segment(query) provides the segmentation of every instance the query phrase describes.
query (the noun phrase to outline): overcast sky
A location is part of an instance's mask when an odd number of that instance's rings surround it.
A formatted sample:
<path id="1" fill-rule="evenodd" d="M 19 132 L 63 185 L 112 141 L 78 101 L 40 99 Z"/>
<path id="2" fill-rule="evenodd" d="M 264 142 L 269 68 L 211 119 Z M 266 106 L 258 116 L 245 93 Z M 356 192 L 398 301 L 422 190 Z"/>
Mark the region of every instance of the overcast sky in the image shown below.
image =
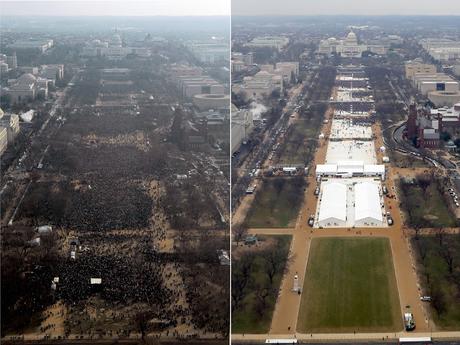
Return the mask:
<path id="1" fill-rule="evenodd" d="M 115 1 L 111 0 L 101 1 L 93 1 L 89 0 L 77 1 L 61 0 L 57 1 L 6 1 L 0 0 L 0 12 L 2 16 L 13 15 L 30 15 L 53 16 L 156 16 L 195 16 L 226 15 L 230 15 L 230 0 L 151 0 L 139 1 L 135 0 Z"/>
<path id="2" fill-rule="evenodd" d="M 339 15 L 460 15 L 460 0 L 232 0 L 232 15 Z"/>

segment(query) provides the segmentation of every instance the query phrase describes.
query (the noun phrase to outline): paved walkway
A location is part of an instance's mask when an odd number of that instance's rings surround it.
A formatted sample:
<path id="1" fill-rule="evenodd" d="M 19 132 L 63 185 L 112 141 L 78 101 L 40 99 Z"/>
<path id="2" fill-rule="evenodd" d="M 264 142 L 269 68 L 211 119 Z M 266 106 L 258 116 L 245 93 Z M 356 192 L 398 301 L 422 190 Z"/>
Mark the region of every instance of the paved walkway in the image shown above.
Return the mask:
<path id="1" fill-rule="evenodd" d="M 403 337 L 430 337 L 434 339 L 451 339 L 456 340 L 460 339 L 460 331 L 448 332 L 431 332 L 420 332 L 416 334 L 404 332 L 370 333 L 319 333 L 311 334 L 293 333 L 275 334 L 277 335 L 269 334 L 234 334 L 231 336 L 232 340 L 245 341 L 263 341 L 267 339 L 297 339 L 304 342 L 313 341 L 317 342 L 318 340 L 323 341 L 329 340 L 334 341 L 354 341 L 352 340 L 360 341 L 371 340 L 375 341 L 380 340 L 394 340 Z"/>

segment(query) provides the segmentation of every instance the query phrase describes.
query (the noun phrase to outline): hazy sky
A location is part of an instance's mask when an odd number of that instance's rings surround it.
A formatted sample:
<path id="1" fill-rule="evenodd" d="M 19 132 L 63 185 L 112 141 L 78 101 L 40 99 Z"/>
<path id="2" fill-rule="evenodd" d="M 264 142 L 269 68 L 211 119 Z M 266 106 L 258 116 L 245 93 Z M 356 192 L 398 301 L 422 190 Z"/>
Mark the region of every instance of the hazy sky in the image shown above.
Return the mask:
<path id="1" fill-rule="evenodd" d="M 111 0 L 101 1 L 93 1 L 89 0 L 77 1 L 62 0 L 48 1 L 6 1 L 0 0 L 0 12 L 2 16 L 11 15 L 72 16 L 151 16 L 159 15 L 162 16 L 190 16 L 225 15 L 230 15 L 230 0 L 149 0 L 139 1 L 135 0 L 115 1 Z"/>
<path id="2" fill-rule="evenodd" d="M 460 15 L 460 0 L 231 0 L 232 14 L 237 15 Z"/>

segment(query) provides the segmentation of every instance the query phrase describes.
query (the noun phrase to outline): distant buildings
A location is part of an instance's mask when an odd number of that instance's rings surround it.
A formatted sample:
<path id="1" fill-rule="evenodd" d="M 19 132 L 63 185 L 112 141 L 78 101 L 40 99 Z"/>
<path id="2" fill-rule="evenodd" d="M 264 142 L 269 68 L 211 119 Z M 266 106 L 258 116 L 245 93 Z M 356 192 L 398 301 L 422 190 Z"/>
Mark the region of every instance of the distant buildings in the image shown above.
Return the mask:
<path id="1" fill-rule="evenodd" d="M 441 141 L 441 133 L 449 133 L 452 138 L 460 138 L 460 103 L 459 103 L 450 108 L 446 107 L 435 109 L 418 108 L 415 104 L 410 105 L 409 116 L 406 125 L 406 137 L 410 140 L 412 140 L 417 147 L 426 148 L 439 148 Z"/>
<path id="2" fill-rule="evenodd" d="M 222 63 L 229 60 L 229 47 L 227 42 L 223 42 L 221 40 L 214 42 L 193 42 L 186 45 L 192 53 L 201 63 L 210 64 L 215 64 Z"/>
<path id="3" fill-rule="evenodd" d="M 172 65 L 169 72 L 173 82 L 175 83 L 185 98 L 193 98 L 198 95 L 217 95 L 222 96 L 225 94 L 225 90 L 224 86 L 208 75 L 203 75 L 203 71 L 200 67 L 184 65 Z M 196 98 L 195 100 L 200 106 L 206 104 L 206 103 L 221 102 L 223 97 L 213 97 L 205 96 Z"/>
<path id="4" fill-rule="evenodd" d="M 436 66 L 432 64 L 427 64 L 423 63 L 419 60 L 414 60 L 412 61 L 407 61 L 405 64 L 405 75 L 407 79 L 413 79 L 416 74 L 435 74 L 437 70 L 436 71 Z"/>
<path id="5" fill-rule="evenodd" d="M 8 80 L 8 87 L 2 89 L 2 95 L 9 95 L 13 104 L 19 103 L 23 103 L 35 100 L 39 96 L 46 98 L 48 95 L 48 79 L 37 77 L 29 73 L 23 73 L 20 77 L 16 79 L 12 79 Z"/>
<path id="6" fill-rule="evenodd" d="M 448 39 L 436 38 L 426 38 L 428 39 L 423 39 L 419 42 L 422 46 L 433 59 L 440 61 L 460 60 L 460 41 L 456 41 Z"/>
<path id="7" fill-rule="evenodd" d="M 40 76 L 43 78 L 48 79 L 54 85 L 55 81 L 58 80 L 62 80 L 64 77 L 64 65 L 62 64 L 53 64 L 51 65 L 42 65 L 41 68 Z"/>
<path id="8" fill-rule="evenodd" d="M 228 108 L 230 100 L 229 95 L 225 94 L 197 94 L 193 96 L 193 104 L 201 111 L 209 110 L 212 109 L 216 110 L 217 109 L 221 109 Z"/>
<path id="9" fill-rule="evenodd" d="M 232 104 L 231 111 L 231 142 L 232 146 L 231 149 L 232 153 L 236 151 L 241 144 L 246 140 L 253 130 L 254 127 L 253 122 L 253 116 L 252 111 L 245 109 L 239 110 L 236 106 Z"/>
<path id="10" fill-rule="evenodd" d="M 214 79 L 206 75 L 201 76 L 193 77 L 181 77 L 178 81 L 178 85 L 184 97 L 189 98 L 199 94 L 222 95 L 224 94 L 224 86 L 218 82 Z"/>
<path id="11" fill-rule="evenodd" d="M 299 74 L 299 62 L 279 62 L 274 65 L 269 64 L 265 65 L 259 65 L 261 71 L 264 71 L 274 75 L 277 75 L 283 78 L 283 84 L 289 84 L 297 78 Z"/>
<path id="12" fill-rule="evenodd" d="M 279 62 L 274 65 L 273 64 L 259 65 L 260 71 L 252 76 L 246 76 L 241 83 L 236 83 L 232 85 L 232 91 L 235 93 L 243 92 L 247 98 L 256 100 L 269 96 L 276 90 L 283 92 L 284 85 L 288 85 L 292 82 L 295 82 L 299 74 L 299 62 Z"/>
<path id="13" fill-rule="evenodd" d="M 45 39 L 41 40 L 37 39 L 38 40 L 19 40 L 7 46 L 9 49 L 20 52 L 21 51 L 32 51 L 36 52 L 43 53 L 52 47 L 54 43 L 52 39 Z"/>
<path id="14" fill-rule="evenodd" d="M 253 65 L 253 54 L 251 53 L 245 54 L 238 52 L 232 52 L 231 59 L 231 68 L 232 72 L 239 72 L 245 70 Z"/>
<path id="15" fill-rule="evenodd" d="M 362 57 L 362 53 L 368 50 L 368 45 L 359 44 L 356 34 L 351 30 L 345 39 L 339 40 L 333 37 L 320 41 L 318 52 L 321 54 L 329 54 L 336 53 L 343 57 L 353 57 L 358 58 Z"/>
<path id="16" fill-rule="evenodd" d="M 250 78 L 250 76 L 244 77 L 242 84 L 232 84 L 232 92 L 237 93 L 243 92 L 247 98 L 257 100 L 271 95 L 273 91 L 278 90 L 281 92 L 283 91 L 283 76 L 262 70 Z"/>
<path id="17" fill-rule="evenodd" d="M 13 55 L 8 56 L 4 54 L 0 54 L 0 67 L 1 73 L 6 73 L 10 70 L 13 70 L 17 68 L 17 58 L 16 53 L 11 54 Z"/>
<path id="18" fill-rule="evenodd" d="M 7 128 L 0 126 L 0 155 L 1 155 L 6 151 L 8 143 L 7 136 Z"/>
<path id="19" fill-rule="evenodd" d="M 337 54 L 343 57 L 354 58 L 358 58 L 362 57 L 363 52 L 367 51 L 379 55 L 384 55 L 388 52 L 388 48 L 393 44 L 399 44 L 403 41 L 398 35 L 390 35 L 385 37 L 381 37 L 368 41 L 367 44 L 360 44 L 355 33 L 351 30 L 344 39 L 337 39 L 333 37 L 320 41 L 318 52 L 320 54 Z"/>
<path id="20" fill-rule="evenodd" d="M 132 54 L 139 57 L 147 57 L 151 56 L 151 52 L 149 48 L 141 47 L 124 47 L 121 38 L 119 34 L 115 33 L 110 39 L 106 41 L 102 41 L 98 39 L 93 40 L 87 43 L 85 47 L 83 47 L 80 56 L 90 58 L 104 57 L 110 60 L 118 60 L 123 59 Z"/>
<path id="21" fill-rule="evenodd" d="M 405 72 L 406 78 L 410 79 L 413 85 L 422 95 L 427 96 L 430 101 L 437 107 L 447 106 L 451 106 L 460 101 L 460 97 L 459 82 L 450 76 L 444 73 L 437 73 L 435 65 L 422 63 L 420 60 L 415 60 L 406 62 L 405 67 Z"/>
<path id="22" fill-rule="evenodd" d="M 107 80 L 113 79 L 116 80 L 120 80 L 126 79 L 130 77 L 131 70 L 127 68 L 105 68 L 107 69 L 102 69 L 101 74 L 102 79 Z"/>
<path id="23" fill-rule="evenodd" d="M 247 47 L 254 48 L 271 48 L 275 49 L 279 51 L 285 47 L 289 44 L 289 38 L 281 36 L 265 36 L 261 37 L 257 37 L 253 39 L 249 42 L 245 44 Z"/>
<path id="24" fill-rule="evenodd" d="M 3 154 L 7 147 L 9 145 L 13 143 L 20 130 L 19 120 L 19 116 L 15 114 L 5 114 L 0 108 L 0 154 Z"/>

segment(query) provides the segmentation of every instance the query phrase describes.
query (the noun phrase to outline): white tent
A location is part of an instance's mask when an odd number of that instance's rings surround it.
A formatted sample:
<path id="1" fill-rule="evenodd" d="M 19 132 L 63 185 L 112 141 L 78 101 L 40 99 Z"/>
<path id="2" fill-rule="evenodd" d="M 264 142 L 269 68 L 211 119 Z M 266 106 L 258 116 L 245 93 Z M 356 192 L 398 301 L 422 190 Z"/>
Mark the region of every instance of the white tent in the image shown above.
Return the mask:
<path id="1" fill-rule="evenodd" d="M 318 219 L 318 225 L 321 227 L 344 227 L 346 223 L 346 210 L 347 188 L 345 184 L 336 182 L 332 182 L 324 185 L 321 197 Z"/>
<path id="2" fill-rule="evenodd" d="M 380 201 L 379 189 L 378 185 L 370 182 L 364 182 L 355 184 L 355 226 L 375 226 L 382 225 L 383 222 L 382 209 Z"/>
<path id="3" fill-rule="evenodd" d="M 380 176 L 382 177 L 382 181 L 385 177 L 385 166 L 383 165 L 365 165 L 364 168 L 364 175 L 369 176 Z"/>
<path id="4" fill-rule="evenodd" d="M 362 174 L 363 172 L 364 166 L 364 162 L 362 161 L 354 161 L 348 160 L 350 161 L 339 161 L 337 164 L 337 169 L 338 173 L 346 173 L 355 175 L 356 174 Z"/>
<path id="5" fill-rule="evenodd" d="M 316 167 L 316 176 L 333 176 L 337 175 L 337 165 L 335 164 L 318 164 Z"/>

